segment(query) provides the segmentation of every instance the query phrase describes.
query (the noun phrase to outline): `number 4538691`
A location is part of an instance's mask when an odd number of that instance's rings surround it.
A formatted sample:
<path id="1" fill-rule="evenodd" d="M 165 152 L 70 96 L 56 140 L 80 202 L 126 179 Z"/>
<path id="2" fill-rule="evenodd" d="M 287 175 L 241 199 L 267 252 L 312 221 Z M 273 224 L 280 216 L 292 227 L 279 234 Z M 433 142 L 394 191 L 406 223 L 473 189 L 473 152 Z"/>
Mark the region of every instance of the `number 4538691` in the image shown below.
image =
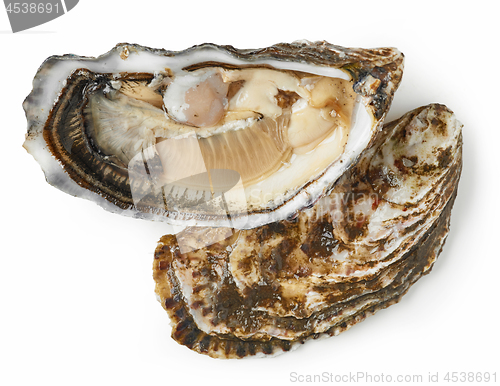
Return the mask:
<path id="1" fill-rule="evenodd" d="M 496 383 L 497 379 L 497 373 L 481 372 L 447 372 L 444 378 L 444 381 L 453 383 L 458 382 L 478 383 L 485 382 L 492 382 Z"/>
<path id="2" fill-rule="evenodd" d="M 21 14 L 19 13 L 25 14 L 29 13 L 33 14 L 50 13 L 54 12 L 58 14 L 60 10 L 58 1 L 54 4 L 50 3 L 8 3 L 5 10 L 9 13 Z"/>

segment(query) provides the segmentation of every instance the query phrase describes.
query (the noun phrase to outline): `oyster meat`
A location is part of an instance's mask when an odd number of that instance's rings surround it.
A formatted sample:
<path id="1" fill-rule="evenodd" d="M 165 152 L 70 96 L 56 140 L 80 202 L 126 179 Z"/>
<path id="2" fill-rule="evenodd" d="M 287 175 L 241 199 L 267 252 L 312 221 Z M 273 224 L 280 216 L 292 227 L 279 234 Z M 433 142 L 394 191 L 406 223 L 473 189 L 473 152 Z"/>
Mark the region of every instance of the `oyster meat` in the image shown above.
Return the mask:
<path id="1" fill-rule="evenodd" d="M 327 43 L 302 41 L 255 50 L 239 50 L 232 47 L 203 44 L 178 53 L 122 43 L 98 59 L 70 55 L 47 58 L 36 74 L 31 92 L 24 104 L 29 126 L 24 146 L 41 165 L 48 182 L 69 194 L 92 200 L 109 211 L 184 227 L 180 233 L 163 236 L 156 247 L 153 271 L 156 295 L 173 322 L 173 339 L 197 352 L 219 358 L 240 358 L 253 355 L 272 355 L 289 350 L 311 338 L 337 335 L 375 312 L 399 301 L 413 283 L 430 271 L 445 242 L 462 165 L 461 124 L 447 107 L 437 104 L 421 107 L 384 126 L 384 120 L 403 74 L 403 55 L 394 48 L 348 49 Z"/>
<path id="2" fill-rule="evenodd" d="M 415 110 L 385 126 L 384 133 L 355 166 L 340 179 L 332 190 L 311 208 L 303 211 L 294 219 L 271 223 L 255 229 L 234 231 L 222 228 L 189 227 L 176 236 L 168 235 L 161 238 L 155 253 L 154 272 L 157 293 L 174 324 L 172 336 L 175 340 L 197 352 L 220 358 L 229 358 L 278 353 L 289 350 L 308 339 L 339 334 L 379 310 L 398 302 L 414 282 L 430 271 L 445 241 L 461 168 L 461 126 L 452 112 L 442 105 L 429 105 Z M 177 240 L 197 243 L 200 238 L 213 239 L 219 233 L 225 233 L 222 241 L 182 254 Z"/>
<path id="3" fill-rule="evenodd" d="M 390 48 L 373 50 L 346 49 L 323 42 L 283 44 L 260 50 L 242 50 L 205 44 L 178 53 L 123 44 L 97 59 L 72 56 L 53 57 L 46 60 L 35 77 L 33 90 L 24 103 L 29 124 L 28 136 L 24 146 L 41 164 L 49 183 L 73 195 L 88 198 L 113 211 L 140 217 L 162 219 L 177 225 L 231 226 L 238 228 L 251 228 L 282 219 L 317 201 L 332 184 L 355 162 L 378 133 L 402 74 L 403 56 L 399 51 Z"/>

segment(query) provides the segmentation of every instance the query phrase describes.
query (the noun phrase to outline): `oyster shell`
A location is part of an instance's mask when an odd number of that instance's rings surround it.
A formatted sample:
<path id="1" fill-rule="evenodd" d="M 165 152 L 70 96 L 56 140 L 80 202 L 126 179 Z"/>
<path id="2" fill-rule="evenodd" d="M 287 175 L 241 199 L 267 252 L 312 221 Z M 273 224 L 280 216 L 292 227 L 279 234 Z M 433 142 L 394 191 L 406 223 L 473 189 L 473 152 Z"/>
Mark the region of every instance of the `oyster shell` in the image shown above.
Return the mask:
<path id="1" fill-rule="evenodd" d="M 154 274 L 157 296 L 174 323 L 172 335 L 175 340 L 197 352 L 220 358 L 229 358 L 278 353 L 289 350 L 308 339 L 336 335 L 348 329 L 368 316 L 399 301 L 413 283 L 430 271 L 445 242 L 461 169 L 461 125 L 445 106 L 435 104 L 419 108 L 386 125 L 382 134 L 353 168 L 341 177 L 331 191 L 310 208 L 300 212 L 294 220 L 274 222 L 255 229 L 234 231 L 230 229 L 196 227 L 188 228 L 176 236 L 168 235 L 161 238 L 155 253 Z M 222 240 L 206 247 L 182 253 L 177 240 L 197 244 L 201 238 Z"/>
<path id="2" fill-rule="evenodd" d="M 395 49 L 347 49 L 322 42 L 297 42 L 290 44 L 280 44 L 260 50 L 238 50 L 231 47 L 206 44 L 178 52 L 151 49 L 135 45 L 121 44 L 99 58 L 87 58 L 70 55 L 48 58 L 40 68 L 34 80 L 33 90 L 24 103 L 28 122 L 28 135 L 24 146 L 42 166 L 48 182 L 68 193 L 93 200 L 108 210 L 143 218 L 164 219 L 175 225 L 200 225 L 251 228 L 287 218 L 320 199 L 338 178 L 353 165 L 378 134 L 402 75 L 403 55 Z"/>
<path id="3" fill-rule="evenodd" d="M 180 234 L 161 237 L 155 253 L 154 276 L 158 298 L 174 323 L 173 339 L 195 351 L 214 357 L 227 358 L 274 354 L 290 350 L 308 339 L 338 334 L 377 311 L 399 301 L 413 283 L 430 271 L 445 241 L 461 168 L 461 125 L 447 107 L 436 104 L 422 107 L 383 127 L 383 121 L 402 76 L 403 55 L 395 49 L 347 49 L 324 42 L 298 42 L 254 50 L 238 50 L 228 46 L 206 44 L 178 52 L 155 50 L 135 45 L 122 44 L 97 59 L 70 55 L 49 58 L 40 68 L 24 106 L 28 121 L 28 133 L 24 146 L 42 166 L 48 182 L 69 194 L 89 199 L 114 212 L 187 226 Z"/>

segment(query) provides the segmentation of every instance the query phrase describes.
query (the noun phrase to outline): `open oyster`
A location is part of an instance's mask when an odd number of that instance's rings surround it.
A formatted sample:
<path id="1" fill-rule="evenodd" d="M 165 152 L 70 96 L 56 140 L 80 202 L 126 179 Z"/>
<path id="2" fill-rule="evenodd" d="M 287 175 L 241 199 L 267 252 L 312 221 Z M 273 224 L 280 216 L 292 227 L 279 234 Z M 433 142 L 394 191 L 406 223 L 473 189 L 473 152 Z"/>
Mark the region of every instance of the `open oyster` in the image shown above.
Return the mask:
<path id="1" fill-rule="evenodd" d="M 206 44 L 175 53 L 122 43 L 100 58 L 87 58 L 70 55 L 49 58 L 38 70 L 31 93 L 24 104 L 28 121 L 28 134 L 24 146 L 41 165 L 49 183 L 75 196 L 91 199 L 106 209 L 123 214 L 188 226 L 180 234 L 163 236 L 155 252 L 154 275 L 158 297 L 174 323 L 173 339 L 198 352 L 223 358 L 270 354 L 287 351 L 308 339 L 340 333 L 371 314 L 398 301 L 414 282 L 429 272 L 444 243 L 461 169 L 461 126 L 452 112 L 440 104 L 422 107 L 383 127 L 383 121 L 402 76 L 403 55 L 395 49 L 348 49 L 321 42 L 298 42 L 254 50 L 238 50 L 231 47 Z"/>
<path id="2" fill-rule="evenodd" d="M 413 111 L 385 126 L 384 133 L 363 156 L 356 166 L 343 175 L 331 191 L 311 208 L 300 212 L 295 219 L 276 222 L 254 229 L 231 232 L 220 242 L 186 253 L 181 253 L 177 240 L 198 243 L 200 238 L 212 239 L 219 233 L 229 233 L 226 228 L 189 227 L 176 237 L 171 235 L 162 237 L 155 252 L 154 276 L 158 297 L 174 323 L 172 338 L 191 349 L 214 357 L 228 358 L 281 353 L 310 338 L 339 334 L 370 315 L 399 301 L 413 283 L 429 271 L 441 250 L 448 232 L 451 209 L 456 195 L 461 168 L 461 126 L 452 112 L 442 105 L 430 105 Z"/>
<path id="3" fill-rule="evenodd" d="M 206 44 L 180 52 L 153 50 L 139 46 L 122 44 L 99 58 L 85 58 L 72 55 L 50 58 L 41 66 L 34 80 L 34 89 L 24 103 L 29 129 L 25 147 L 41 164 L 49 183 L 73 195 L 91 199 L 110 210 L 141 217 L 163 219 L 178 225 L 203 225 L 251 228 L 286 218 L 318 200 L 344 172 L 352 166 L 378 133 L 402 74 L 403 55 L 394 49 L 346 49 L 323 42 L 315 43 L 298 42 L 291 44 L 282 44 L 259 50 L 237 50 L 231 47 Z"/>

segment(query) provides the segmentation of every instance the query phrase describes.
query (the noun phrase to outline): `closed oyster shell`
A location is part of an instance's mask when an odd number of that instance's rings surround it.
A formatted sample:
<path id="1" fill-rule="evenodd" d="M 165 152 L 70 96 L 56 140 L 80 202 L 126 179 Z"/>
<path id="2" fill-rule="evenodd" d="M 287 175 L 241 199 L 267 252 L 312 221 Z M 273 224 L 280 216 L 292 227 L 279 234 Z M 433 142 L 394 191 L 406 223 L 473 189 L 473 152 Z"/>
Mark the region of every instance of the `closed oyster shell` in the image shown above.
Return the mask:
<path id="1" fill-rule="evenodd" d="M 419 108 L 386 125 L 382 134 L 350 171 L 343 175 L 327 195 L 310 208 L 301 212 L 294 220 L 274 222 L 255 229 L 234 231 L 230 229 L 194 227 L 188 228 L 176 236 L 170 235 L 162 237 L 156 250 L 153 268 L 157 295 L 174 324 L 172 336 L 176 341 L 197 352 L 218 358 L 239 358 L 252 355 L 268 355 L 290 350 L 308 339 L 336 335 L 378 311 L 396 303 L 421 276 L 429 273 L 444 244 L 461 171 L 462 149 L 461 125 L 446 106 L 435 104 Z M 219 239 L 217 243 L 182 254 L 178 242 L 198 244 L 200 238 Z"/>
<path id="2" fill-rule="evenodd" d="M 51 57 L 41 66 L 33 82 L 33 90 L 24 103 L 28 124 L 28 134 L 24 146 L 41 165 L 49 183 L 70 194 L 92 200 L 108 210 L 132 216 L 165 220 L 174 225 L 200 225 L 251 228 L 289 217 L 320 199 L 338 178 L 355 163 L 378 134 L 402 75 L 403 55 L 395 49 L 347 49 L 324 42 L 296 42 L 255 50 L 238 50 L 232 47 L 204 44 L 179 52 L 152 49 L 136 45 L 121 44 L 99 58 L 88 58 L 71 55 Z M 206 99 L 215 101 L 193 112 L 193 105 Z M 264 106 L 259 101 L 270 99 Z"/>

